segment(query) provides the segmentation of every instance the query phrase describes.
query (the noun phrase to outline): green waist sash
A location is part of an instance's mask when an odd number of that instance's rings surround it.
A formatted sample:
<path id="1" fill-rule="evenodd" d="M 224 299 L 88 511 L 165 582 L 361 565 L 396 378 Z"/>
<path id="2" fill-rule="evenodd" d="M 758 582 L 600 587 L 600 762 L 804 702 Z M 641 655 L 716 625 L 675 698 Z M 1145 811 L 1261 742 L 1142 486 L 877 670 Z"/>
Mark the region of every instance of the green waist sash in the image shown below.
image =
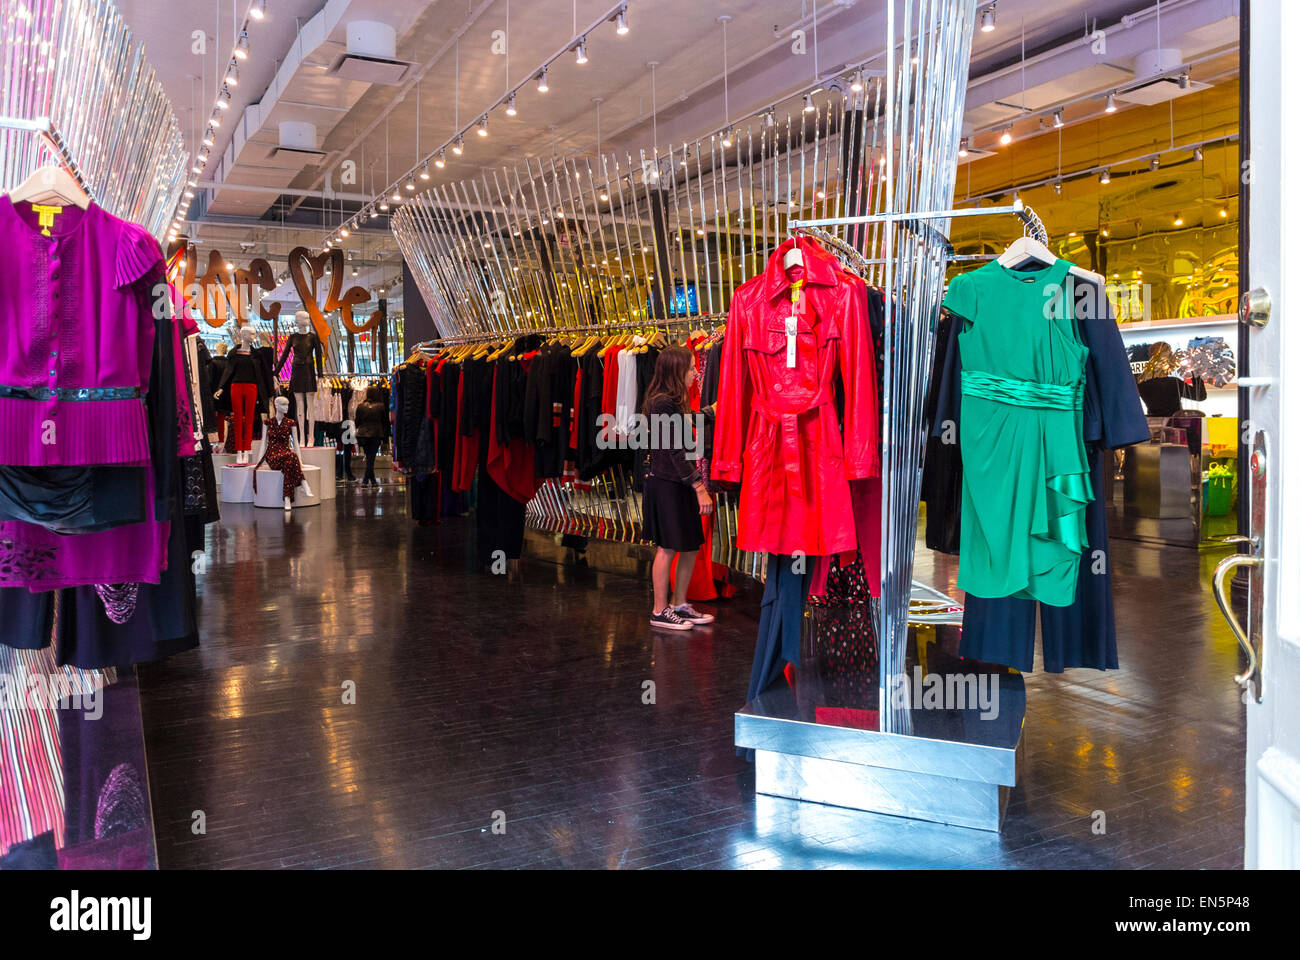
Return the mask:
<path id="1" fill-rule="evenodd" d="M 1003 377 L 980 371 L 963 370 L 961 374 L 962 391 L 965 396 L 978 397 L 1017 406 L 1069 410 L 1078 410 L 1082 408 L 1083 380 L 1069 386 L 1035 382 Z"/>

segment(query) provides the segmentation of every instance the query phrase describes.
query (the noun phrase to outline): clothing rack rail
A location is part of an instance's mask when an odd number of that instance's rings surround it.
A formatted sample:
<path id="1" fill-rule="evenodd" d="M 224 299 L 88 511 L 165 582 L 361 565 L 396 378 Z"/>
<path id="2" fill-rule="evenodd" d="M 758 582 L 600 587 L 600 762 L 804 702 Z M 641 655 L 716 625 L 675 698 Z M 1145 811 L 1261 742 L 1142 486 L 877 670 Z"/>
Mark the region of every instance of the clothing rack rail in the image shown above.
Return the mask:
<path id="1" fill-rule="evenodd" d="M 17 117 L 0 116 L 0 128 L 35 133 L 58 158 L 63 166 L 92 201 L 96 199 L 95 192 L 73 158 L 67 145 L 49 117 L 39 117 L 31 120 Z"/>
<path id="2" fill-rule="evenodd" d="M 622 331 L 651 328 L 667 330 L 676 327 L 716 327 L 726 322 L 727 314 L 708 314 L 664 320 L 659 319 L 567 326 L 529 327 L 467 335 L 459 335 L 428 340 L 414 345 L 413 351 L 436 349 L 440 347 L 513 339 L 529 335 L 550 336 L 580 333 L 595 333 L 607 331 Z"/>

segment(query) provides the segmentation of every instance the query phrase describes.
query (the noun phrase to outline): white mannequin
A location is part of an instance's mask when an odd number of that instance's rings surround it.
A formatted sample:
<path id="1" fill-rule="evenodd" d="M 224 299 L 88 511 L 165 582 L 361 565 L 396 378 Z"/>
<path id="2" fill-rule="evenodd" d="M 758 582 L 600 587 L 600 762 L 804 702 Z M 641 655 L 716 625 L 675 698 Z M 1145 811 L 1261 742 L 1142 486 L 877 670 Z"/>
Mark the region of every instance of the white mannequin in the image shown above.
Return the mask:
<path id="1" fill-rule="evenodd" d="M 254 336 L 254 332 L 250 326 L 236 328 L 233 334 L 236 344 L 236 352 L 247 354 L 251 352 Z M 249 464 L 250 451 L 238 451 L 237 456 L 237 464 Z M 265 441 L 265 435 L 262 440 Z"/>
<path id="2" fill-rule="evenodd" d="M 314 447 L 314 404 L 315 392 L 300 392 L 295 394 L 299 415 L 299 431 L 306 447 Z M 309 313 L 303 310 L 299 310 L 294 313 L 299 334 L 311 333 L 312 327 Z"/>
<path id="3" fill-rule="evenodd" d="M 282 422 L 288 411 L 290 401 L 285 397 L 276 397 L 274 403 L 276 424 Z M 258 464 L 264 455 L 268 437 L 268 431 L 264 429 L 258 451 Z M 299 456 L 299 447 L 297 439 L 293 432 L 289 432 L 290 444 L 295 456 Z M 313 494 L 305 477 L 299 488 L 309 499 Z M 292 510 L 292 502 L 289 497 L 284 496 L 284 510 L 287 512 Z"/>

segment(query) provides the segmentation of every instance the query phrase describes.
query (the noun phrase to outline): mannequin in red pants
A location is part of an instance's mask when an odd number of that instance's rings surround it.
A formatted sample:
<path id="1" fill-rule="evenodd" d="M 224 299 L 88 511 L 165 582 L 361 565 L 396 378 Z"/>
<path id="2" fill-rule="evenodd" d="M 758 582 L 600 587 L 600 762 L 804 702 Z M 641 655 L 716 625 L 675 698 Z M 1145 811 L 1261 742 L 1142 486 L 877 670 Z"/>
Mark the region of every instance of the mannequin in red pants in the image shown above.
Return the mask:
<path id="1" fill-rule="evenodd" d="M 232 383 L 230 388 L 233 411 L 233 424 L 230 432 L 234 439 L 234 449 L 241 454 L 240 462 L 247 462 L 252 445 L 254 418 L 256 414 L 258 387 L 253 383 Z"/>

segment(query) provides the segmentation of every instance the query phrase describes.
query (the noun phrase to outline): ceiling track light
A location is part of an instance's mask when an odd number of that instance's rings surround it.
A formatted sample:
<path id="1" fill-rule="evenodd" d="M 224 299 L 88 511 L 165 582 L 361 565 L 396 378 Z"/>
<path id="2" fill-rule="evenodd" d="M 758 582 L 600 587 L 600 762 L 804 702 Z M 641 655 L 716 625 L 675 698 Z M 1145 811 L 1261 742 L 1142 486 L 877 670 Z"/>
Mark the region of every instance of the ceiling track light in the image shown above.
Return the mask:
<path id="1" fill-rule="evenodd" d="M 230 91 L 226 85 L 223 86 L 217 101 L 217 108 L 221 110 L 225 110 L 229 109 L 231 97 Z"/>
<path id="2" fill-rule="evenodd" d="M 1190 86 L 1190 78 L 1187 72 L 1180 73 L 1178 80 L 1178 85 L 1181 90 L 1187 90 Z"/>
<path id="3" fill-rule="evenodd" d="M 859 70 L 855 74 L 850 86 L 850 91 L 857 93 L 861 93 L 865 88 L 863 71 Z"/>
<path id="4" fill-rule="evenodd" d="M 516 95 L 513 91 L 508 95 L 505 111 L 506 115 L 513 117 L 517 115 Z"/>
<path id="5" fill-rule="evenodd" d="M 1064 126 L 1063 117 L 1063 111 L 1058 109 L 1053 114 L 1053 127 L 1060 128 Z"/>
<path id="6" fill-rule="evenodd" d="M 402 195 L 396 188 L 390 198 L 391 201 L 395 203 L 400 203 L 402 200 Z"/>
<path id="7" fill-rule="evenodd" d="M 1000 137 L 1000 142 L 1003 146 L 1010 145 L 1013 139 L 1011 127 L 1007 127 L 1002 133 Z"/>
<path id="8" fill-rule="evenodd" d="M 1184 220 L 1181 215 L 1181 213 L 1176 213 L 1173 222 L 1175 227 L 1182 227 L 1184 224 Z"/>
<path id="9" fill-rule="evenodd" d="M 776 118 L 775 109 L 771 108 L 765 113 L 763 122 L 765 127 L 770 128 L 768 129 L 775 127 L 776 123 Z"/>
<path id="10" fill-rule="evenodd" d="M 1198 147 L 1194 150 L 1193 155 L 1194 159 L 1199 162 L 1204 160 L 1202 148 Z"/>
<path id="11" fill-rule="evenodd" d="M 549 91 L 548 79 L 547 81 L 548 73 L 547 68 L 544 66 L 537 76 L 537 92 L 543 94 Z"/>
<path id="12" fill-rule="evenodd" d="M 476 132 L 481 137 L 488 137 L 488 118 L 485 113 L 480 120 Z"/>
<path id="13" fill-rule="evenodd" d="M 441 169 L 445 168 L 446 163 L 445 156 L 445 149 L 439 151 L 434 163 L 437 168 Z"/>
<path id="14" fill-rule="evenodd" d="M 225 78 L 225 83 L 232 88 L 238 85 L 238 60 L 231 58 Z"/>
<path id="15" fill-rule="evenodd" d="M 234 57 L 240 60 L 247 60 L 249 53 L 249 43 L 247 31 L 241 31 L 239 38 L 234 51 Z"/>
<path id="16" fill-rule="evenodd" d="M 429 167 L 429 163 L 426 161 L 423 166 L 419 175 L 421 180 L 425 181 L 429 181 L 431 178 Z"/>
<path id="17" fill-rule="evenodd" d="M 1055 194 L 1059 196 L 1062 192 L 1063 183 L 1059 180 L 1058 180 L 1053 183 L 1053 189 Z"/>
<path id="18" fill-rule="evenodd" d="M 406 190 L 411 191 L 415 191 L 416 185 L 413 177 L 409 177 L 404 185 Z"/>
<path id="19" fill-rule="evenodd" d="M 463 138 L 458 135 L 453 142 L 452 151 L 456 156 L 462 156 L 464 149 Z"/>
<path id="20" fill-rule="evenodd" d="M 201 143 L 205 146 L 210 147 L 214 146 L 214 141 L 212 129 L 208 128 L 204 135 Z"/>
<path id="21" fill-rule="evenodd" d="M 804 112 L 812 112 L 816 109 L 812 99 L 811 94 L 805 94 L 803 97 L 803 106 L 802 108 Z"/>
<path id="22" fill-rule="evenodd" d="M 996 24 L 996 1 L 985 8 L 981 16 L 981 24 L 980 28 L 981 32 L 988 33 L 994 31 Z"/>
<path id="23" fill-rule="evenodd" d="M 1102 170 L 1100 177 L 1100 183 L 1103 185 L 1110 184 L 1110 177 L 1109 170 L 1110 169 L 1106 168 Z"/>
<path id="24" fill-rule="evenodd" d="M 625 5 L 619 10 L 614 19 L 616 26 L 616 34 L 623 37 L 629 33 L 629 29 L 627 21 L 627 9 Z"/>
<path id="25" fill-rule="evenodd" d="M 341 237 L 345 239 L 350 236 L 350 230 L 345 226 L 340 228 L 339 233 Z"/>
<path id="26" fill-rule="evenodd" d="M 969 137 L 962 137 L 959 142 L 958 156 L 963 158 L 969 155 Z"/>
<path id="27" fill-rule="evenodd" d="M 732 146 L 734 137 L 732 128 L 729 125 L 723 132 L 721 141 L 723 146 L 729 148 Z"/>
<path id="28" fill-rule="evenodd" d="M 266 12 L 266 0 L 255 0 L 249 10 L 249 16 L 254 20 L 261 21 L 265 18 Z"/>
<path id="29" fill-rule="evenodd" d="M 373 206 L 369 212 L 369 218 L 373 220 L 378 218 L 378 212 Z"/>
<path id="30" fill-rule="evenodd" d="M 381 212 L 387 212 L 390 208 L 388 202 L 385 200 L 381 201 L 378 207 Z"/>
<path id="31" fill-rule="evenodd" d="M 1115 93 L 1113 92 L 1107 95 L 1105 103 L 1105 113 L 1114 113 L 1117 109 Z"/>
<path id="32" fill-rule="evenodd" d="M 575 55 L 575 62 L 580 65 L 588 64 L 588 59 L 586 44 L 586 39 L 584 35 L 579 40 L 574 49 Z"/>
<path id="33" fill-rule="evenodd" d="M 1152 158 L 1150 162 L 1149 169 L 1154 172 L 1159 168 L 1160 164 L 1160 160 L 1158 156 Z"/>

